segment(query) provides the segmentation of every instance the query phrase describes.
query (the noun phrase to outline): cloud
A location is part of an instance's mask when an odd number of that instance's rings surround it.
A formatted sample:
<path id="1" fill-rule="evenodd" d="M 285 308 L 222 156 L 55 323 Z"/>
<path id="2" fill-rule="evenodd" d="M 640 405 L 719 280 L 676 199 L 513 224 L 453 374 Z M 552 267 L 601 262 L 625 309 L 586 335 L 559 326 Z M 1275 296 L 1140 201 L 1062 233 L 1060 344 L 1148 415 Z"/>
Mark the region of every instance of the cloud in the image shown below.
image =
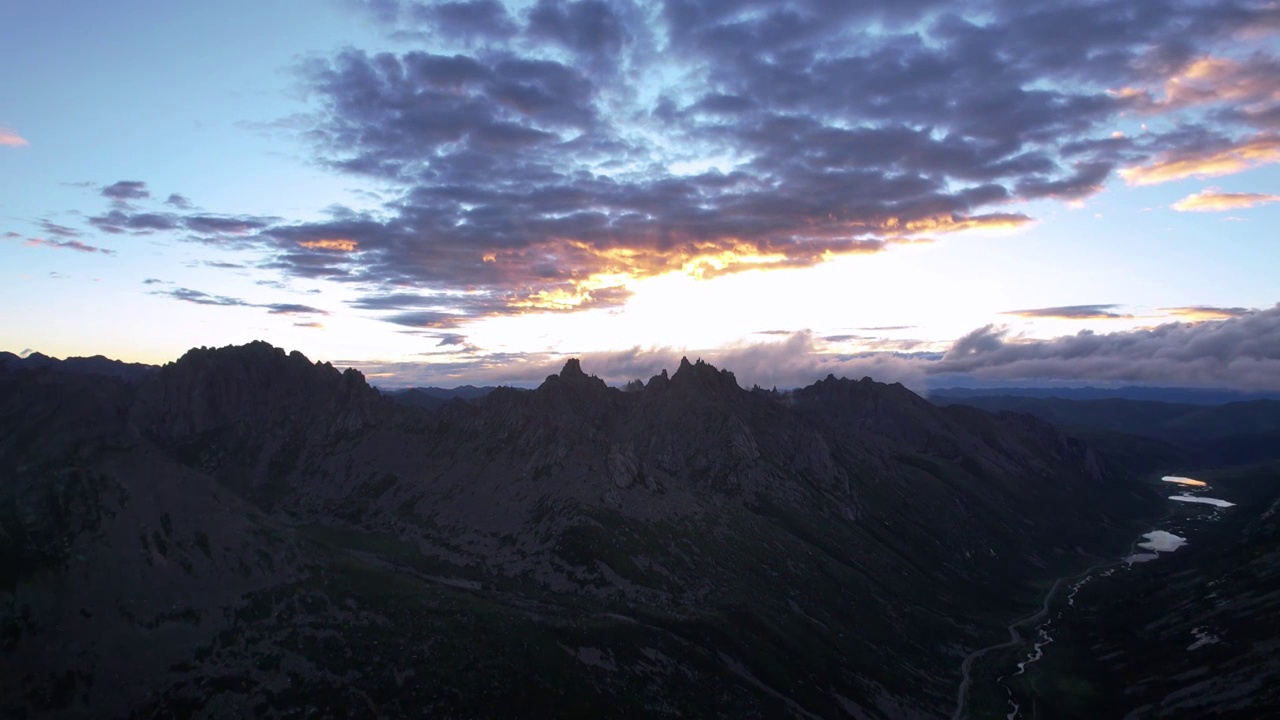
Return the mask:
<path id="1" fill-rule="evenodd" d="M 624 304 L 636 279 L 676 272 L 708 280 L 728 273 L 807 267 L 841 256 L 892 251 L 897 245 L 1027 226 L 1034 200 L 1077 201 L 1102 191 L 1117 173 L 1132 185 L 1235 172 L 1280 160 L 1275 72 L 1276 10 L 1266 3 L 1102 0 L 1081 4 L 904 2 L 621 0 L 459 1 L 368 0 L 354 3 L 400 41 L 397 52 L 370 53 L 352 47 L 302 63 L 297 75 L 311 102 L 309 114 L 291 121 L 321 167 L 379 186 L 383 204 L 361 210 L 336 206 L 318 220 L 203 214 L 170 201 L 163 212 L 142 212 L 119 204 L 146 199 L 141 182 L 115 183 L 114 208 L 88 221 L 108 233 L 165 233 L 264 254 L 263 271 L 351 285 L 357 307 L 406 327 L 455 328 L 482 317 L 582 310 Z M 1152 130 L 1138 137 L 1112 136 L 1123 117 L 1150 118 Z M 382 295 L 412 301 L 374 303 Z"/>
<path id="2" fill-rule="evenodd" d="M 1193 177 L 1201 178 L 1222 176 L 1237 173 L 1258 166 L 1280 162 L 1280 137 L 1271 135 L 1260 135 L 1241 142 L 1209 147 L 1195 147 L 1169 152 L 1155 158 L 1152 162 L 1123 169 L 1119 174 L 1131 185 L 1150 185 Z"/>
<path id="3" fill-rule="evenodd" d="M 186 210 L 192 209 L 194 205 L 189 199 L 182 195 L 177 193 L 173 193 L 166 199 L 165 204 L 179 209 Z"/>
<path id="4" fill-rule="evenodd" d="M 269 314 L 280 315 L 329 315 L 327 311 L 302 304 L 286 303 L 255 303 L 232 297 L 211 294 L 200 291 L 182 287 L 178 287 L 168 290 L 154 290 L 150 294 L 168 297 L 186 302 L 202 305 L 226 307 L 246 307 L 267 309 Z M 153 284 L 149 280 L 143 284 Z"/>
<path id="5" fill-rule="evenodd" d="M 1251 208 L 1260 205 L 1280 201 L 1280 195 L 1260 193 L 1235 193 L 1223 192 L 1215 188 L 1211 188 L 1188 196 L 1171 205 L 1172 209 L 1183 212 L 1217 212 Z"/>
<path id="6" fill-rule="evenodd" d="M 22 244 L 32 247 L 46 247 L 71 250 L 84 253 L 93 253 L 109 255 L 117 255 L 116 251 L 109 249 L 87 244 L 72 236 L 60 236 L 64 239 L 39 237 L 27 237 Z M 5 233 L 5 238 L 16 239 L 22 237 L 19 233 Z"/>
<path id="7" fill-rule="evenodd" d="M 1064 306 L 1030 309 L 1007 311 L 1000 313 L 1006 315 L 1012 315 L 1027 318 L 1046 318 L 1080 320 L 1130 318 L 1132 315 L 1113 312 L 1120 305 L 1112 304 L 1094 304 L 1086 305 Z"/>
<path id="8" fill-rule="evenodd" d="M 153 291 L 152 294 L 166 296 L 187 302 L 203 305 L 221 306 L 252 307 L 251 303 L 233 297 L 213 295 L 200 291 L 180 287 L 171 290 Z"/>
<path id="9" fill-rule="evenodd" d="M 54 236 L 65 239 L 70 238 L 78 238 L 81 236 L 79 231 L 69 227 L 54 223 L 46 219 L 39 222 L 40 227 L 48 235 Z"/>
<path id="10" fill-rule="evenodd" d="M 1192 58 L 1183 64 L 1174 67 L 1170 75 L 1159 83 L 1159 88 L 1124 88 L 1118 95 L 1137 99 L 1141 110 L 1147 113 L 1159 113 L 1196 106 L 1230 104 L 1233 110 L 1242 110 L 1247 113 L 1262 110 L 1275 103 L 1280 103 L 1280 61 L 1263 53 L 1255 53 L 1241 60 L 1210 55 Z"/>
<path id="11" fill-rule="evenodd" d="M 270 314 L 293 315 L 307 315 L 311 314 L 326 315 L 330 314 L 326 311 L 302 304 L 282 303 L 274 303 L 272 304 L 258 304 L 253 306 L 268 309 Z"/>
<path id="12" fill-rule="evenodd" d="M 1280 389 L 1280 305 L 1218 321 L 1194 323 L 1170 323 L 1148 329 L 1101 334 L 1085 330 L 1075 335 L 1040 341 L 1009 339 L 1008 330 L 987 325 L 958 340 L 942 360 L 930 366 L 930 374 L 965 373 L 984 379 L 1016 379 L 1043 378 L 1269 389 Z"/>
<path id="13" fill-rule="evenodd" d="M 146 183 L 142 181 L 119 181 L 102 188 L 101 195 L 120 205 L 127 205 L 129 201 L 146 199 L 150 197 L 150 193 L 146 188 Z"/>
<path id="14" fill-rule="evenodd" d="M 89 224 L 101 231 L 113 234 L 148 234 L 173 231 L 190 231 L 190 238 L 209 243 L 233 243 L 238 238 L 267 228 L 274 219 L 251 216 L 231 216 L 189 213 L 185 214 L 170 212 L 138 212 L 131 208 L 116 207 L 106 213 L 88 218 Z"/>
<path id="15" fill-rule="evenodd" d="M 518 26 L 505 7 L 495 0 L 473 0 L 469 2 L 443 2 L 425 6 L 414 6 L 412 15 L 417 19 L 431 25 L 440 33 L 469 40 L 511 37 L 518 31 Z"/>
<path id="16" fill-rule="evenodd" d="M 1187 307 L 1164 308 L 1160 311 L 1191 321 L 1214 320 L 1240 317 L 1255 311 L 1246 308 L 1236 307 L 1189 306 Z"/>
<path id="17" fill-rule="evenodd" d="M 113 234 L 135 233 L 142 234 L 174 230 L 180 228 L 180 223 L 177 217 L 171 214 L 157 213 L 135 213 L 114 209 L 105 214 L 88 218 L 88 222 L 94 227 L 101 231 Z"/>
<path id="18" fill-rule="evenodd" d="M 10 128 L 0 126 L 0 146 L 9 147 L 23 147 L 29 145 L 29 141 L 17 134 L 17 132 Z"/>

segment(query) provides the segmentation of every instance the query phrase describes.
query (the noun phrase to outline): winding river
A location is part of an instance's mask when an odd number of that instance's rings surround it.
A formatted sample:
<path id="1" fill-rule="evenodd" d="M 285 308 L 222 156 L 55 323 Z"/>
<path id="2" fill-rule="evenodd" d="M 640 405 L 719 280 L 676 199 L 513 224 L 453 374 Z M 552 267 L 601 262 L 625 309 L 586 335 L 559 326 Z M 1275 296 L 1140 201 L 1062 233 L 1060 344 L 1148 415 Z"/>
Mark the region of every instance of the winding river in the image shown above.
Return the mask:
<path id="1" fill-rule="evenodd" d="M 1017 720 L 1021 717 L 1019 704 L 1015 701 L 1012 689 L 1005 681 L 1025 673 L 1028 667 L 1042 659 L 1044 655 L 1044 648 L 1053 642 L 1053 620 L 1062 618 L 1064 613 L 1075 606 L 1075 598 L 1080 589 L 1096 578 L 1107 578 L 1123 565 L 1126 569 L 1136 563 L 1157 559 L 1162 552 L 1173 552 L 1187 540 L 1164 530 L 1153 530 L 1134 543 L 1126 557 L 1099 562 L 1082 572 L 1056 579 L 1046 594 L 1039 610 L 1008 625 L 1009 640 L 975 650 L 965 657 L 961 665 L 962 680 L 957 692 L 956 706 L 950 720 L 961 720 L 964 716 L 968 692 L 972 682 L 971 672 L 973 663 L 988 652 L 1020 645 L 1024 640 L 1018 628 L 1035 622 L 1035 640 L 1030 651 L 1017 663 L 1014 673 L 997 678 L 997 682 L 1006 690 L 1010 709 L 1005 720 Z M 1170 496 L 1170 500 L 1182 502 L 1201 503 L 1221 508 L 1232 507 L 1232 503 L 1214 498 L 1199 497 L 1186 492 L 1182 495 Z M 1208 484 L 1195 479 L 1179 476 L 1164 476 L 1163 481 L 1180 485 L 1197 492 L 1208 489 Z M 1066 606 L 1052 618 L 1048 617 L 1053 600 L 1065 582 L 1070 582 Z M 1148 552 L 1133 552 L 1135 546 Z"/>

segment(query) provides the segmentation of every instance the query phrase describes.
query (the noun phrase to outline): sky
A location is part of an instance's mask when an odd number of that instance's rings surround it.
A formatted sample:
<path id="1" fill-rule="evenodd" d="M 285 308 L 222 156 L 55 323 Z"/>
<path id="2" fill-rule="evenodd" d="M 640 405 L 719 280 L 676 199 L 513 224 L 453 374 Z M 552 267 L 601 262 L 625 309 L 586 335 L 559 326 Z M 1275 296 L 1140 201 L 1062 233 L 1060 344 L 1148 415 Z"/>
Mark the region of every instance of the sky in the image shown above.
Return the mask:
<path id="1" fill-rule="evenodd" d="M 1280 390 L 1280 1 L 1169 0 L 1066 2 L 899 0 L 519 0 L 283 0 L 59 2 L 14 1 L 0 8 L 0 349 L 60 357 L 101 354 L 131 362 L 168 363 L 190 348 L 265 341 L 362 372 L 377 385 L 534 384 L 570 357 L 614 384 L 651 376 L 687 354 L 734 370 L 741 385 L 798 386 L 830 374 L 904 382 L 916 389 L 949 385 L 1140 384 Z"/>

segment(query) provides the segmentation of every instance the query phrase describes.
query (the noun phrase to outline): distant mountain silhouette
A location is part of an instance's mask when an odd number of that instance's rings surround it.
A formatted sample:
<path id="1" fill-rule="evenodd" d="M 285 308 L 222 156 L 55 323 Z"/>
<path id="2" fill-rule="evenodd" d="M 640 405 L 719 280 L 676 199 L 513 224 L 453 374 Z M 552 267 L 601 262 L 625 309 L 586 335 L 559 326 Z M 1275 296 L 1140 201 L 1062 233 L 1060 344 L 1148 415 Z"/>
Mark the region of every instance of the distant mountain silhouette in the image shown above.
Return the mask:
<path id="1" fill-rule="evenodd" d="M 976 397 L 1012 397 L 1055 398 L 1071 400 L 1099 400 L 1116 399 L 1199 405 L 1213 405 L 1261 399 L 1280 400 L 1280 392 L 1247 391 L 1213 388 L 1194 388 L 1125 386 L 1116 388 L 1076 387 L 1014 387 L 980 388 L 956 387 L 931 389 L 928 393 L 930 400 L 944 404 Z"/>
<path id="2" fill-rule="evenodd" d="M 497 388 L 490 386 L 477 387 L 470 385 L 465 385 L 454 388 L 422 387 L 383 391 L 397 402 L 402 404 L 430 408 L 440 407 L 455 398 L 467 401 L 477 400 L 486 396 Z"/>
<path id="3" fill-rule="evenodd" d="M 1117 399 L 1095 400 L 1080 400 L 1002 396 L 976 396 L 955 399 L 947 402 L 978 407 L 991 412 L 1009 411 L 1029 414 L 1078 434 L 1101 430 L 1159 440 L 1179 449 L 1196 465 L 1207 466 L 1258 462 L 1280 458 L 1280 401 L 1264 399 L 1207 406 Z"/>
<path id="4" fill-rule="evenodd" d="M 61 360 L 35 352 L 24 357 L 8 352 L 0 351 L 0 369 L 22 369 L 55 368 L 62 372 L 86 375 L 98 375 L 123 379 L 132 382 L 139 380 L 155 370 L 155 366 L 136 363 L 127 363 L 109 359 L 101 355 L 89 357 L 71 357 Z"/>

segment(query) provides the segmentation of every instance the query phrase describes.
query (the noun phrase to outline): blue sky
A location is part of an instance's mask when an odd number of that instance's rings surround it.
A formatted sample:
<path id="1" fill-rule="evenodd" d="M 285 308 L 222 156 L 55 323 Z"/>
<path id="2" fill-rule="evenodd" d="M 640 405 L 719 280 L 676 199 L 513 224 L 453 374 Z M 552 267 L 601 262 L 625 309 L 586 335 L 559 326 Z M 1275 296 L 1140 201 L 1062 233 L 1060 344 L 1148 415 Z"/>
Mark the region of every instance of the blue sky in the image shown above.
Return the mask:
<path id="1" fill-rule="evenodd" d="M 166 362 L 191 347 L 264 340 L 363 370 L 382 385 L 534 382 L 570 354 L 612 382 L 652 373 L 689 353 L 731 366 L 745 383 L 799 384 L 833 372 L 926 384 L 969 378 L 1018 384 L 1055 381 L 1280 387 L 1280 317 L 1274 228 L 1280 226 L 1280 7 L 1264 2 L 917 3 L 608 1 L 448 2 L 373 1 L 178 3 L 125 1 L 113 3 L 6 3 L 0 16 L 0 274 L 0 349 Z"/>

